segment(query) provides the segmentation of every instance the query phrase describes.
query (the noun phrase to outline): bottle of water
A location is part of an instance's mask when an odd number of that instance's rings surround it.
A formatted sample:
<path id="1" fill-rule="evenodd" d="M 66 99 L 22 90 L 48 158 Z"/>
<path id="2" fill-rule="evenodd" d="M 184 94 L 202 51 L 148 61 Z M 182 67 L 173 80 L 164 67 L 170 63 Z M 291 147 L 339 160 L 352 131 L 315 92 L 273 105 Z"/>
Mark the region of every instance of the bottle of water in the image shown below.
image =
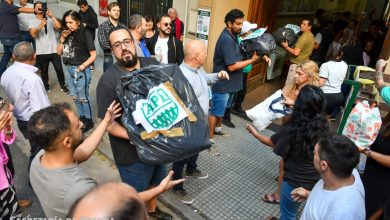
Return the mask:
<path id="1" fill-rule="evenodd" d="M 161 63 L 162 61 L 162 50 L 160 46 L 158 46 L 156 50 L 156 55 L 155 56 L 157 61 Z"/>

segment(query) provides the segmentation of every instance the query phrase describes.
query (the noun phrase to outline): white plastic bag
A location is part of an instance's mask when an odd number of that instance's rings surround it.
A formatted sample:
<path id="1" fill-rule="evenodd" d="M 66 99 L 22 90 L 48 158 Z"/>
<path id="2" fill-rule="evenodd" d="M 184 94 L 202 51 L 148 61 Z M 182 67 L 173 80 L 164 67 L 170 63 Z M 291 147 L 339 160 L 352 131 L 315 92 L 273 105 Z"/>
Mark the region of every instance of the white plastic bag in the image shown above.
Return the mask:
<path id="1" fill-rule="evenodd" d="M 262 102 L 257 105 L 251 109 L 246 111 L 247 116 L 252 120 L 254 125 L 259 131 L 264 130 L 268 126 L 275 120 L 283 117 L 287 115 L 291 114 L 292 110 L 285 105 L 280 102 L 283 100 L 282 92 L 280 89 L 273 94 Z"/>
<path id="2" fill-rule="evenodd" d="M 346 124 L 343 130 L 342 134 L 346 136 L 351 140 L 359 147 L 368 148 L 375 140 L 379 132 L 382 123 L 379 110 L 377 107 L 370 107 L 368 101 L 364 101 L 362 102 L 358 102 L 348 117 Z"/>

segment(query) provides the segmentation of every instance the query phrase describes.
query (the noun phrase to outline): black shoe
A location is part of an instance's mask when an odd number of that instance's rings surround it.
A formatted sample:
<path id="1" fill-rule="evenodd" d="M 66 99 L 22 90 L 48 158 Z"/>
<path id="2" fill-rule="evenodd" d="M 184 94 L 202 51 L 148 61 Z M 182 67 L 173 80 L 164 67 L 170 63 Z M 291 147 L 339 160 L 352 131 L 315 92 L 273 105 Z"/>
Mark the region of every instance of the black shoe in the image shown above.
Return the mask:
<path id="1" fill-rule="evenodd" d="M 94 123 L 92 119 L 86 118 L 84 118 L 83 124 L 84 122 L 83 131 L 84 133 L 87 132 L 94 127 Z M 81 116 L 80 120 L 82 118 Z"/>
<path id="2" fill-rule="evenodd" d="M 149 212 L 148 214 L 151 219 L 166 220 L 172 220 L 173 218 L 173 216 L 166 212 L 164 212 L 161 210 L 160 210 L 158 206 L 157 206 L 155 210 L 155 212 Z"/>
<path id="3" fill-rule="evenodd" d="M 234 114 L 246 115 L 246 112 L 240 107 L 236 108 L 233 108 L 232 111 Z"/>
<path id="4" fill-rule="evenodd" d="M 228 127 L 231 128 L 235 128 L 235 125 L 229 120 L 223 120 L 222 123 Z"/>
<path id="5" fill-rule="evenodd" d="M 70 93 L 66 86 L 64 85 L 61 86 L 61 91 L 65 93 L 65 94 L 69 94 Z"/>

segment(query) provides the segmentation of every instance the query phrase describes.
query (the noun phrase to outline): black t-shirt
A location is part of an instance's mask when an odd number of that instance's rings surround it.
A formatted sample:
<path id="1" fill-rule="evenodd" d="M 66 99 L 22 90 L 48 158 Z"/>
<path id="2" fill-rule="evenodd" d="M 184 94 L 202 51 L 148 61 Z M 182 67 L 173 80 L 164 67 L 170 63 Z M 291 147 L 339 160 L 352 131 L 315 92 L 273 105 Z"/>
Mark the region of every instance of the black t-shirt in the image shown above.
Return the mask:
<path id="1" fill-rule="evenodd" d="M 212 87 L 212 91 L 216 93 L 225 93 L 236 92 L 242 90 L 243 86 L 243 73 L 242 69 L 237 70 L 232 72 L 228 71 L 227 66 L 234 64 L 239 61 L 243 61 L 243 57 L 236 38 L 225 28 L 218 39 L 216 44 L 214 56 L 213 61 L 214 62 L 213 71 L 215 73 L 224 70 L 229 73 L 229 80 L 220 80 Z"/>
<path id="2" fill-rule="evenodd" d="M 313 163 L 313 154 L 309 155 L 294 153 L 296 146 L 290 146 L 290 150 L 288 152 L 287 150 L 289 143 L 289 138 L 291 131 L 291 125 L 287 124 L 282 127 L 280 131 L 271 136 L 271 141 L 275 145 L 274 149 L 274 153 L 282 157 L 284 161 L 284 180 L 294 187 L 303 187 L 306 189 L 311 190 L 314 186 L 316 182 L 320 179 L 320 175 L 318 173 L 315 169 Z"/>
<path id="3" fill-rule="evenodd" d="M 19 28 L 18 20 L 17 16 L 19 7 L 16 6 L 12 4 L 8 4 L 7 2 L 1 0 L 0 5 L 0 37 L 3 38 L 18 38 L 19 36 L 20 29 Z"/>
<path id="4" fill-rule="evenodd" d="M 77 66 L 80 65 L 86 61 L 90 56 L 90 51 L 95 50 L 94 41 L 90 33 L 85 28 L 81 27 L 75 32 L 70 34 L 65 40 L 63 47 L 63 61 L 65 65 L 73 65 Z"/>
<path id="5" fill-rule="evenodd" d="M 115 100 L 120 103 L 116 90 L 121 78 L 126 70 L 119 67 L 117 63 L 104 72 L 98 83 L 97 88 L 97 101 L 98 117 L 103 119 L 108 108 L 111 103 Z M 119 138 L 109 134 L 109 138 L 111 145 L 115 162 L 121 164 L 128 164 L 136 162 L 140 162 L 135 146 L 131 144 L 129 140 Z M 159 63 L 153 58 L 149 58 L 139 57 L 140 65 L 142 67 Z M 119 118 L 115 120 L 122 125 L 121 119 Z"/>

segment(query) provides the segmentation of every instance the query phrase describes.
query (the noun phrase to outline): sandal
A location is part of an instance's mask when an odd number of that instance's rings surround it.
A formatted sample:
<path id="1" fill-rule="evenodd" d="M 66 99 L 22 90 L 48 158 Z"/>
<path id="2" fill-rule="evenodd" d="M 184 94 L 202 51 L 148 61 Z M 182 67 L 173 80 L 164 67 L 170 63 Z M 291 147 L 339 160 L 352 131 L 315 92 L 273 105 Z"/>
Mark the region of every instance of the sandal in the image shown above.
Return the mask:
<path id="1" fill-rule="evenodd" d="M 260 198 L 265 202 L 271 204 L 279 204 L 280 202 L 280 198 L 277 198 L 273 192 L 271 195 L 266 194 Z"/>

